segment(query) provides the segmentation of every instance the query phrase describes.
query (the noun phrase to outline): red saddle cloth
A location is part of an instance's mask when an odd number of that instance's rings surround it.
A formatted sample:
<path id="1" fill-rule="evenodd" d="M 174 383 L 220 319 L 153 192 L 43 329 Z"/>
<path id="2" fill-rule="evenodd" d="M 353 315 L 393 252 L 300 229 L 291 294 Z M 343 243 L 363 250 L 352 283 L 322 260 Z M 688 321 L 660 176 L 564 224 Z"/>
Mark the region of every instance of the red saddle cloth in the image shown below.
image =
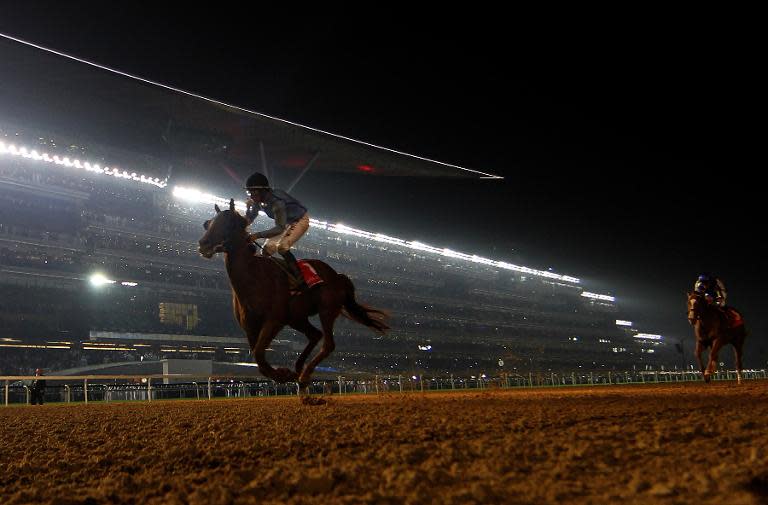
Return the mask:
<path id="1" fill-rule="evenodd" d="M 744 323 L 742 315 L 735 309 L 728 307 L 726 310 L 726 317 L 730 328 L 735 328 L 743 325 Z"/>
<path id="2" fill-rule="evenodd" d="M 308 287 L 312 287 L 323 282 L 321 278 L 310 264 L 303 260 L 298 260 L 297 263 L 304 279 Z"/>

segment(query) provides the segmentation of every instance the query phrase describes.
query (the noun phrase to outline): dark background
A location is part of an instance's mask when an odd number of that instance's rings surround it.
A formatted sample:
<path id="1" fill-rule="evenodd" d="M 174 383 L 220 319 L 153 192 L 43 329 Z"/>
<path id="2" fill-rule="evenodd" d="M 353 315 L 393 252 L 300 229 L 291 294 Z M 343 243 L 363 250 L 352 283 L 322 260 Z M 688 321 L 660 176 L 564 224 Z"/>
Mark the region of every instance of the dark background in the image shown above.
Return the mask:
<path id="1" fill-rule="evenodd" d="M 752 58 L 749 28 L 733 24 L 726 15 L 697 20 L 687 14 L 602 12 L 607 20 L 582 12 L 586 20 L 498 12 L 415 15 L 410 12 L 329 12 L 297 18 L 297 12 L 271 13 L 215 8 L 158 11 L 118 6 L 41 9 L 40 4 L 33 8 L 12 7 L 0 20 L 1 32 L 119 70 L 242 107 L 402 151 L 504 176 L 504 181 L 400 178 L 309 173 L 294 190 L 316 217 L 398 237 L 581 277 L 587 290 L 616 295 L 623 314 L 641 330 L 690 341 L 692 334 L 685 317 L 685 294 L 701 271 L 720 274 L 729 291 L 729 302 L 743 311 L 751 333 L 747 349 L 747 365 L 766 366 L 766 284 L 762 169 L 766 163 L 754 155 L 759 136 L 758 60 Z"/>

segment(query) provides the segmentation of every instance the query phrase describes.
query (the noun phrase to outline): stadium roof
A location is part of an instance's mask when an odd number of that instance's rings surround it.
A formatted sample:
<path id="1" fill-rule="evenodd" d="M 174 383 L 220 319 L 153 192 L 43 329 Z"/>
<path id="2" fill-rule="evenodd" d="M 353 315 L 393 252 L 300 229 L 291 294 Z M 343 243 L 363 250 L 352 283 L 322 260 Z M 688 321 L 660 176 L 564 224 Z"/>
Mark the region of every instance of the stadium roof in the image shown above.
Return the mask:
<path id="1" fill-rule="evenodd" d="M 209 166 L 225 166 L 240 177 L 255 169 L 263 168 L 268 174 L 280 174 L 280 180 L 298 180 L 306 170 L 390 176 L 501 178 L 495 175 L 388 149 L 244 109 L 130 76 L 20 41 L 0 34 L 0 75 L 4 76 L 0 92 L 1 119 L 50 132 L 75 131 L 83 143 L 88 141 L 130 152 L 141 153 L 166 162 L 175 168 Z"/>

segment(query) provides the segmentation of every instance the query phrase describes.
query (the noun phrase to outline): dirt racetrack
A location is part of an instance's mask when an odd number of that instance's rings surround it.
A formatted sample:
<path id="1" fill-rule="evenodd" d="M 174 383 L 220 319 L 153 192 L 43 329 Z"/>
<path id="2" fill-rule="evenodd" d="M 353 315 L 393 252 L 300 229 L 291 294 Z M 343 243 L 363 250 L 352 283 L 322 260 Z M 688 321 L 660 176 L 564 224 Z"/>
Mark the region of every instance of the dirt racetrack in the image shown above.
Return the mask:
<path id="1" fill-rule="evenodd" d="M 326 504 L 619 503 L 768 504 L 768 381 L 751 381 L 741 386 L 731 383 L 545 389 L 368 396 L 334 396 L 325 406 L 303 406 L 294 398 L 258 398 L 237 400 L 0 407 L 0 504 L 63 504 Z"/>

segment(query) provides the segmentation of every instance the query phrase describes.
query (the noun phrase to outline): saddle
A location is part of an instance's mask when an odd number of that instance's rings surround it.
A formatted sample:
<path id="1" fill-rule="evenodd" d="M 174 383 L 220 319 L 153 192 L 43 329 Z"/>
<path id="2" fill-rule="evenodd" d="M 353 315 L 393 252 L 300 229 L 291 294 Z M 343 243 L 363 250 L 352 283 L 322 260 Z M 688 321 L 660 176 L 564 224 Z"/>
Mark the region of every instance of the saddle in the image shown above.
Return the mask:
<path id="1" fill-rule="evenodd" d="M 744 325 L 743 317 L 739 311 L 731 307 L 725 307 L 724 312 L 728 326 L 728 327 L 732 329 Z"/>
<path id="2" fill-rule="evenodd" d="M 313 267 L 307 262 L 303 260 L 298 260 L 297 264 L 308 289 L 324 282 Z M 285 260 L 272 256 L 269 258 L 277 263 L 277 264 L 286 275 L 289 283 L 289 290 L 293 293 L 298 293 L 299 280 L 293 275 L 287 266 Z"/>

